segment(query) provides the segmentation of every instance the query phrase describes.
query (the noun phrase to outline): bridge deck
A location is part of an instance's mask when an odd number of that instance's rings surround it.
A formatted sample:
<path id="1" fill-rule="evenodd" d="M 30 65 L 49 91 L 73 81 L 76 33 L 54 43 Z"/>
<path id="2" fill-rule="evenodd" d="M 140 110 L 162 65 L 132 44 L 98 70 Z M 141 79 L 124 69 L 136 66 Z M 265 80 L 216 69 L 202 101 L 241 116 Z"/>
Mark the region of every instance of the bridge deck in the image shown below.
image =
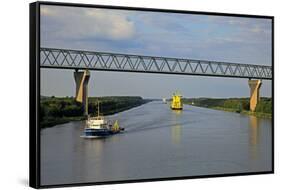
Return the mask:
<path id="1" fill-rule="evenodd" d="M 40 48 L 40 68 L 47 68 L 70 69 L 85 69 L 92 70 L 115 71 L 130 72 L 153 73 L 173 74 L 192 75 L 210 76 L 219 77 L 253 78 L 260 79 L 272 80 L 272 67 L 270 66 L 248 64 L 232 63 L 212 61 L 187 59 L 163 57 L 151 56 L 135 55 L 112 53 L 75 50 L 64 49 L 44 48 Z"/>

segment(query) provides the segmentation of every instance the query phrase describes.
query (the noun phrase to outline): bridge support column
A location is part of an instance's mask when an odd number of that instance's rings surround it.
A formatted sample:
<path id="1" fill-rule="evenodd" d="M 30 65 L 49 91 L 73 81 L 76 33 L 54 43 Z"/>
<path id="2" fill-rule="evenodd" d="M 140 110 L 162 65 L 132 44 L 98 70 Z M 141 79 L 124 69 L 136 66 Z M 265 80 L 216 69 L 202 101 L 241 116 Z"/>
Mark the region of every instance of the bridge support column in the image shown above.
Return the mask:
<path id="1" fill-rule="evenodd" d="M 260 99 L 259 95 L 259 91 L 262 83 L 261 80 L 251 80 L 251 78 L 248 82 L 250 89 L 250 109 L 251 111 L 255 111 L 257 104 L 258 103 Z"/>
<path id="2" fill-rule="evenodd" d="M 88 83 L 90 76 L 90 72 L 87 70 L 79 72 L 77 71 L 74 72 L 74 77 L 76 84 L 76 94 L 75 99 L 77 102 L 81 102 L 83 104 L 84 114 L 85 115 L 87 116 L 88 114 Z"/>

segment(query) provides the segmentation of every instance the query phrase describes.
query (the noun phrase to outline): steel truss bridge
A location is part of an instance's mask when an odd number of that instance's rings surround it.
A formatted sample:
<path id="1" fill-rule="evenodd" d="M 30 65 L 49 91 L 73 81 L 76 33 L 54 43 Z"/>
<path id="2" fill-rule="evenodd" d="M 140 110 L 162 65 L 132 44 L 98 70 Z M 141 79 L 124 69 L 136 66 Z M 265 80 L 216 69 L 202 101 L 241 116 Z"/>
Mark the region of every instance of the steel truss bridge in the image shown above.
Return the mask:
<path id="1" fill-rule="evenodd" d="M 44 48 L 40 48 L 40 67 L 44 68 L 71 69 L 80 70 L 78 69 L 89 70 L 116 71 L 128 72 L 151 73 L 176 74 L 189 75 L 195 75 L 219 77 L 231 77 L 238 78 L 259 79 L 272 80 L 272 66 L 247 64 L 233 63 L 212 61 L 188 59 L 163 57 L 138 55 L 134 55 L 102 52 L 88 51 L 64 49 Z"/>

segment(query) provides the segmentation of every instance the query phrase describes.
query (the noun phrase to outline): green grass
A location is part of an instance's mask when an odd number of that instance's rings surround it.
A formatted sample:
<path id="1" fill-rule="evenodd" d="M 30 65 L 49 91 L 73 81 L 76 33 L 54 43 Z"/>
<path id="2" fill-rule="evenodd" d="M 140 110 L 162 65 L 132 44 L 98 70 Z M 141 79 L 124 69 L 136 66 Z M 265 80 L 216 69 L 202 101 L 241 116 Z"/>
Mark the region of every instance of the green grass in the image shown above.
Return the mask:
<path id="1" fill-rule="evenodd" d="M 244 110 L 243 109 L 240 113 L 237 109 L 228 108 L 218 107 L 207 107 L 210 109 L 220 110 L 222 111 L 233 112 L 247 115 L 251 115 L 262 118 L 270 118 L 268 119 L 272 118 L 272 114 L 270 113 L 255 112 Z"/>
<path id="2" fill-rule="evenodd" d="M 267 118 L 271 118 L 272 116 L 272 98 L 262 97 L 257 105 L 256 110 L 253 112 L 249 110 L 250 105 L 249 100 L 249 98 L 185 98 L 183 99 L 183 103 L 195 106 L 202 107 L 219 110 L 238 113 L 257 116 L 258 117 Z"/>

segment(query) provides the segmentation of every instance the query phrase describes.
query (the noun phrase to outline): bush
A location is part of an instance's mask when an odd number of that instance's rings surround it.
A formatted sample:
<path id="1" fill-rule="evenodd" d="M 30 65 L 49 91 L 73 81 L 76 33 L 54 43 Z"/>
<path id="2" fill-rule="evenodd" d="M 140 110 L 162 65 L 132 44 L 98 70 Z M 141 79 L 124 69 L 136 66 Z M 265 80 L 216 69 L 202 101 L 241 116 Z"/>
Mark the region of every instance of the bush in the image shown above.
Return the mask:
<path id="1" fill-rule="evenodd" d="M 271 99 L 261 99 L 259 103 L 257 104 L 256 109 L 255 111 L 257 112 L 268 113 L 272 113 L 272 103 Z"/>

